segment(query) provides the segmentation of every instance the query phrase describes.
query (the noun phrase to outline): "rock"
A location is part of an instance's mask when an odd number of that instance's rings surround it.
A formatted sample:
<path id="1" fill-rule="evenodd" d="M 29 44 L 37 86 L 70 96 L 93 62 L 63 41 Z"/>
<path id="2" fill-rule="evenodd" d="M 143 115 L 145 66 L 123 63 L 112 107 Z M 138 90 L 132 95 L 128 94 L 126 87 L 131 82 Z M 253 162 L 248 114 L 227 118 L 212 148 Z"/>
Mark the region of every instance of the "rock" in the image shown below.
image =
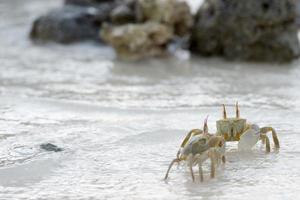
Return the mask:
<path id="1" fill-rule="evenodd" d="M 110 5 L 112 2 L 116 2 L 113 0 L 65 0 L 65 4 L 68 5 L 72 5 L 87 6 L 97 6 L 99 4 L 109 3 Z"/>
<path id="2" fill-rule="evenodd" d="M 62 8 L 51 11 L 45 15 L 40 17 L 34 21 L 30 34 L 31 39 L 41 41 L 54 41 L 60 43 L 69 43 L 89 39 L 95 40 L 99 40 L 99 32 L 102 22 L 109 20 L 109 16 L 111 9 L 104 7 L 102 9 L 98 9 L 91 7 L 65 6 Z"/>
<path id="3" fill-rule="evenodd" d="M 173 33 L 171 29 L 167 26 L 160 24 L 156 22 L 149 22 L 141 24 L 133 24 L 118 26 L 112 26 L 106 25 L 102 27 L 101 34 L 102 39 L 114 47 L 118 55 L 121 59 L 132 60 L 136 60 L 148 57 L 160 56 L 164 56 L 166 53 L 166 47 L 168 43 L 172 37 Z"/>
<path id="4" fill-rule="evenodd" d="M 73 5 L 87 7 L 104 8 L 108 8 L 111 10 L 119 6 L 124 5 L 131 9 L 132 10 L 134 10 L 137 2 L 137 0 L 65 0 L 65 5 Z"/>
<path id="5" fill-rule="evenodd" d="M 300 51 L 299 43 L 297 35 L 297 26 L 295 21 L 296 15 L 294 0 L 206 0 L 202 5 L 197 13 L 193 30 L 192 35 L 191 49 L 195 52 L 206 56 L 217 55 L 221 55 L 228 59 L 258 61 L 274 61 L 283 62 L 290 61 L 295 58 L 299 57 Z"/>
<path id="6" fill-rule="evenodd" d="M 49 143 L 44 143 L 46 144 L 42 144 L 41 143 L 40 148 L 46 151 L 60 152 L 64 150 L 63 149 L 59 147 L 56 146 L 56 145 Z"/>
<path id="7" fill-rule="evenodd" d="M 173 41 L 181 40 L 182 41 L 186 41 L 182 38 L 188 38 L 193 24 L 193 18 L 187 3 L 180 0 L 127 0 L 127 1 L 114 9 L 111 13 L 111 21 L 113 25 L 102 28 L 101 37 L 108 43 L 114 47 L 119 57 L 123 59 L 136 60 L 148 57 L 162 56 L 167 55 L 169 50 L 172 52 L 178 52 L 178 45 L 168 49 L 168 45 Z M 124 24 L 121 26 L 115 26 L 119 24 Z"/>
<path id="8" fill-rule="evenodd" d="M 296 7 L 297 17 L 296 22 L 299 28 L 300 26 L 300 1 L 298 1 L 300 0 L 296 1 Z"/>
<path id="9" fill-rule="evenodd" d="M 193 23 L 193 18 L 189 7 L 187 3 L 183 1 L 179 0 L 138 0 L 137 9 L 139 22 L 153 21 L 167 25 L 173 28 L 176 35 L 182 36 L 189 33 L 192 27 Z"/>

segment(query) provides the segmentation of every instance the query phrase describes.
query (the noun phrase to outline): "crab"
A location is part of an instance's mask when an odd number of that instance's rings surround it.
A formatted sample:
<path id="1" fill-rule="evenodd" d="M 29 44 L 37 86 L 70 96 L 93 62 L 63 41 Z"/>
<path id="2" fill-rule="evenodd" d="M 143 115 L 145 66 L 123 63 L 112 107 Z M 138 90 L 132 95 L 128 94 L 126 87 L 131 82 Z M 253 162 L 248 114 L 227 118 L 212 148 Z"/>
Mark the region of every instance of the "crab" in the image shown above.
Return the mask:
<path id="1" fill-rule="evenodd" d="M 270 143 L 269 138 L 267 135 L 268 132 L 272 132 L 273 141 L 276 149 L 280 149 L 279 141 L 275 129 L 271 127 L 264 127 L 260 128 L 258 125 L 254 124 L 247 123 L 246 119 L 240 117 L 240 112 L 238 102 L 235 104 L 236 110 L 236 116 L 233 118 L 227 118 L 226 108 L 223 103 L 223 119 L 221 119 L 216 122 L 217 130 L 217 135 L 223 136 L 226 141 L 238 141 L 238 149 L 242 151 L 246 150 L 250 150 L 259 140 L 262 140 L 262 143 L 266 145 L 266 152 L 270 152 Z"/>
<path id="2" fill-rule="evenodd" d="M 168 175 L 174 163 L 179 163 L 182 161 L 187 161 L 190 171 L 193 182 L 195 178 L 193 170 L 193 166 L 198 165 L 200 181 L 202 182 L 204 180 L 203 175 L 202 164 L 209 158 L 211 162 L 210 173 L 210 177 L 213 178 L 215 177 L 216 166 L 220 164 L 221 160 L 225 164 L 225 141 L 223 137 L 214 135 L 208 133 L 207 117 L 204 122 L 204 126 L 203 130 L 199 129 L 193 129 L 188 133 L 180 146 L 179 150 L 176 157 L 170 164 L 168 168 L 167 172 L 165 176 L 165 181 L 168 177 Z"/>

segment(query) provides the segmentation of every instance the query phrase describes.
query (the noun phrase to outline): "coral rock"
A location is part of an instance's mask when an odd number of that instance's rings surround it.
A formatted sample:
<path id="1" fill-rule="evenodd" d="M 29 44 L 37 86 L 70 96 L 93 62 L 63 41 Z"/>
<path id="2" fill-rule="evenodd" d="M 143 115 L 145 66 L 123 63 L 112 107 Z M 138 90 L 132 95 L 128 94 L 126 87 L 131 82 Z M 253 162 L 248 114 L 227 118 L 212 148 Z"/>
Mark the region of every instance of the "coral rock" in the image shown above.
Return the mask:
<path id="1" fill-rule="evenodd" d="M 149 22 L 142 24 L 134 24 L 119 26 L 103 26 L 101 33 L 101 37 L 108 43 L 114 47 L 119 57 L 123 59 L 132 60 L 137 60 L 143 58 L 157 56 L 162 56 L 166 54 L 166 46 L 171 38 L 173 34 L 171 29 L 167 26 L 154 22 Z"/>
<path id="2" fill-rule="evenodd" d="M 167 25 L 174 29 L 174 33 L 181 36 L 188 34 L 193 24 L 193 18 L 189 7 L 187 3 L 183 1 L 177 0 L 138 0 L 138 6 L 137 4 L 138 14 L 138 18 L 140 22 L 153 21 Z"/>

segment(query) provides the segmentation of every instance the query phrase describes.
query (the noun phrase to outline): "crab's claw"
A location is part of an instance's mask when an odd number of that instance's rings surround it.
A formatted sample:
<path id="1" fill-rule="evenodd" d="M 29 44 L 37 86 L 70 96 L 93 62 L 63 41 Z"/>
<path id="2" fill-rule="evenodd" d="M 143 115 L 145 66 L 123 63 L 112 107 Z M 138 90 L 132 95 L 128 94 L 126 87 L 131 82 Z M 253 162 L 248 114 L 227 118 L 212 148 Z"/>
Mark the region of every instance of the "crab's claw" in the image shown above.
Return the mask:
<path id="1" fill-rule="evenodd" d="M 241 151 L 250 151 L 255 144 L 259 141 L 260 137 L 260 131 L 259 127 L 255 124 L 254 124 L 252 125 L 251 125 L 250 129 L 246 130 L 241 136 L 238 145 L 238 150 Z"/>

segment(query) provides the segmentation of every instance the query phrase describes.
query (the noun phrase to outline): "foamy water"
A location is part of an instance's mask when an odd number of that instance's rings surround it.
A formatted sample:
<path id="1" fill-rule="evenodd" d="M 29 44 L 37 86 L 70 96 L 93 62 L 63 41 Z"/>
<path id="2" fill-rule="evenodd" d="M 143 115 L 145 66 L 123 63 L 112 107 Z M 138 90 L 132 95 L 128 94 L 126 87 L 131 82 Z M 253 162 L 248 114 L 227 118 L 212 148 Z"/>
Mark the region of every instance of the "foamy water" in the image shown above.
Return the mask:
<path id="1" fill-rule="evenodd" d="M 299 194 L 300 178 L 300 152 L 297 148 L 300 138 L 300 61 L 285 66 L 225 62 L 220 59 L 193 58 L 185 62 L 174 58 L 162 60 L 150 60 L 137 63 L 126 63 L 114 60 L 114 53 L 110 48 L 91 43 L 84 43 L 66 46 L 54 44 L 40 45 L 33 45 L 27 38 L 32 20 L 49 9 L 60 6 L 61 2 L 56 0 L 50 3 L 39 0 L 14 0 L 10 1 L 0 0 L 0 170 L 0 199 L 58 199 L 243 199 L 297 199 Z M 206 164 L 205 171 L 205 183 L 200 183 L 197 176 L 194 184 L 184 165 L 173 168 L 167 181 L 163 179 L 169 163 L 175 156 L 180 142 L 190 129 L 202 127 L 203 120 L 209 113 L 209 127 L 212 133 L 216 130 L 215 121 L 221 117 L 221 103 L 227 103 L 229 115 L 234 113 L 233 104 L 238 100 L 241 106 L 241 116 L 261 126 L 272 126 L 277 130 L 281 144 L 279 152 L 264 153 L 264 148 L 259 142 L 251 152 L 245 153 L 236 152 L 237 143 L 229 143 L 227 150 L 227 164 L 218 169 L 216 179 L 210 180 Z M 38 145 L 49 142 L 65 149 L 63 152 L 46 152 L 40 149 Z"/>

